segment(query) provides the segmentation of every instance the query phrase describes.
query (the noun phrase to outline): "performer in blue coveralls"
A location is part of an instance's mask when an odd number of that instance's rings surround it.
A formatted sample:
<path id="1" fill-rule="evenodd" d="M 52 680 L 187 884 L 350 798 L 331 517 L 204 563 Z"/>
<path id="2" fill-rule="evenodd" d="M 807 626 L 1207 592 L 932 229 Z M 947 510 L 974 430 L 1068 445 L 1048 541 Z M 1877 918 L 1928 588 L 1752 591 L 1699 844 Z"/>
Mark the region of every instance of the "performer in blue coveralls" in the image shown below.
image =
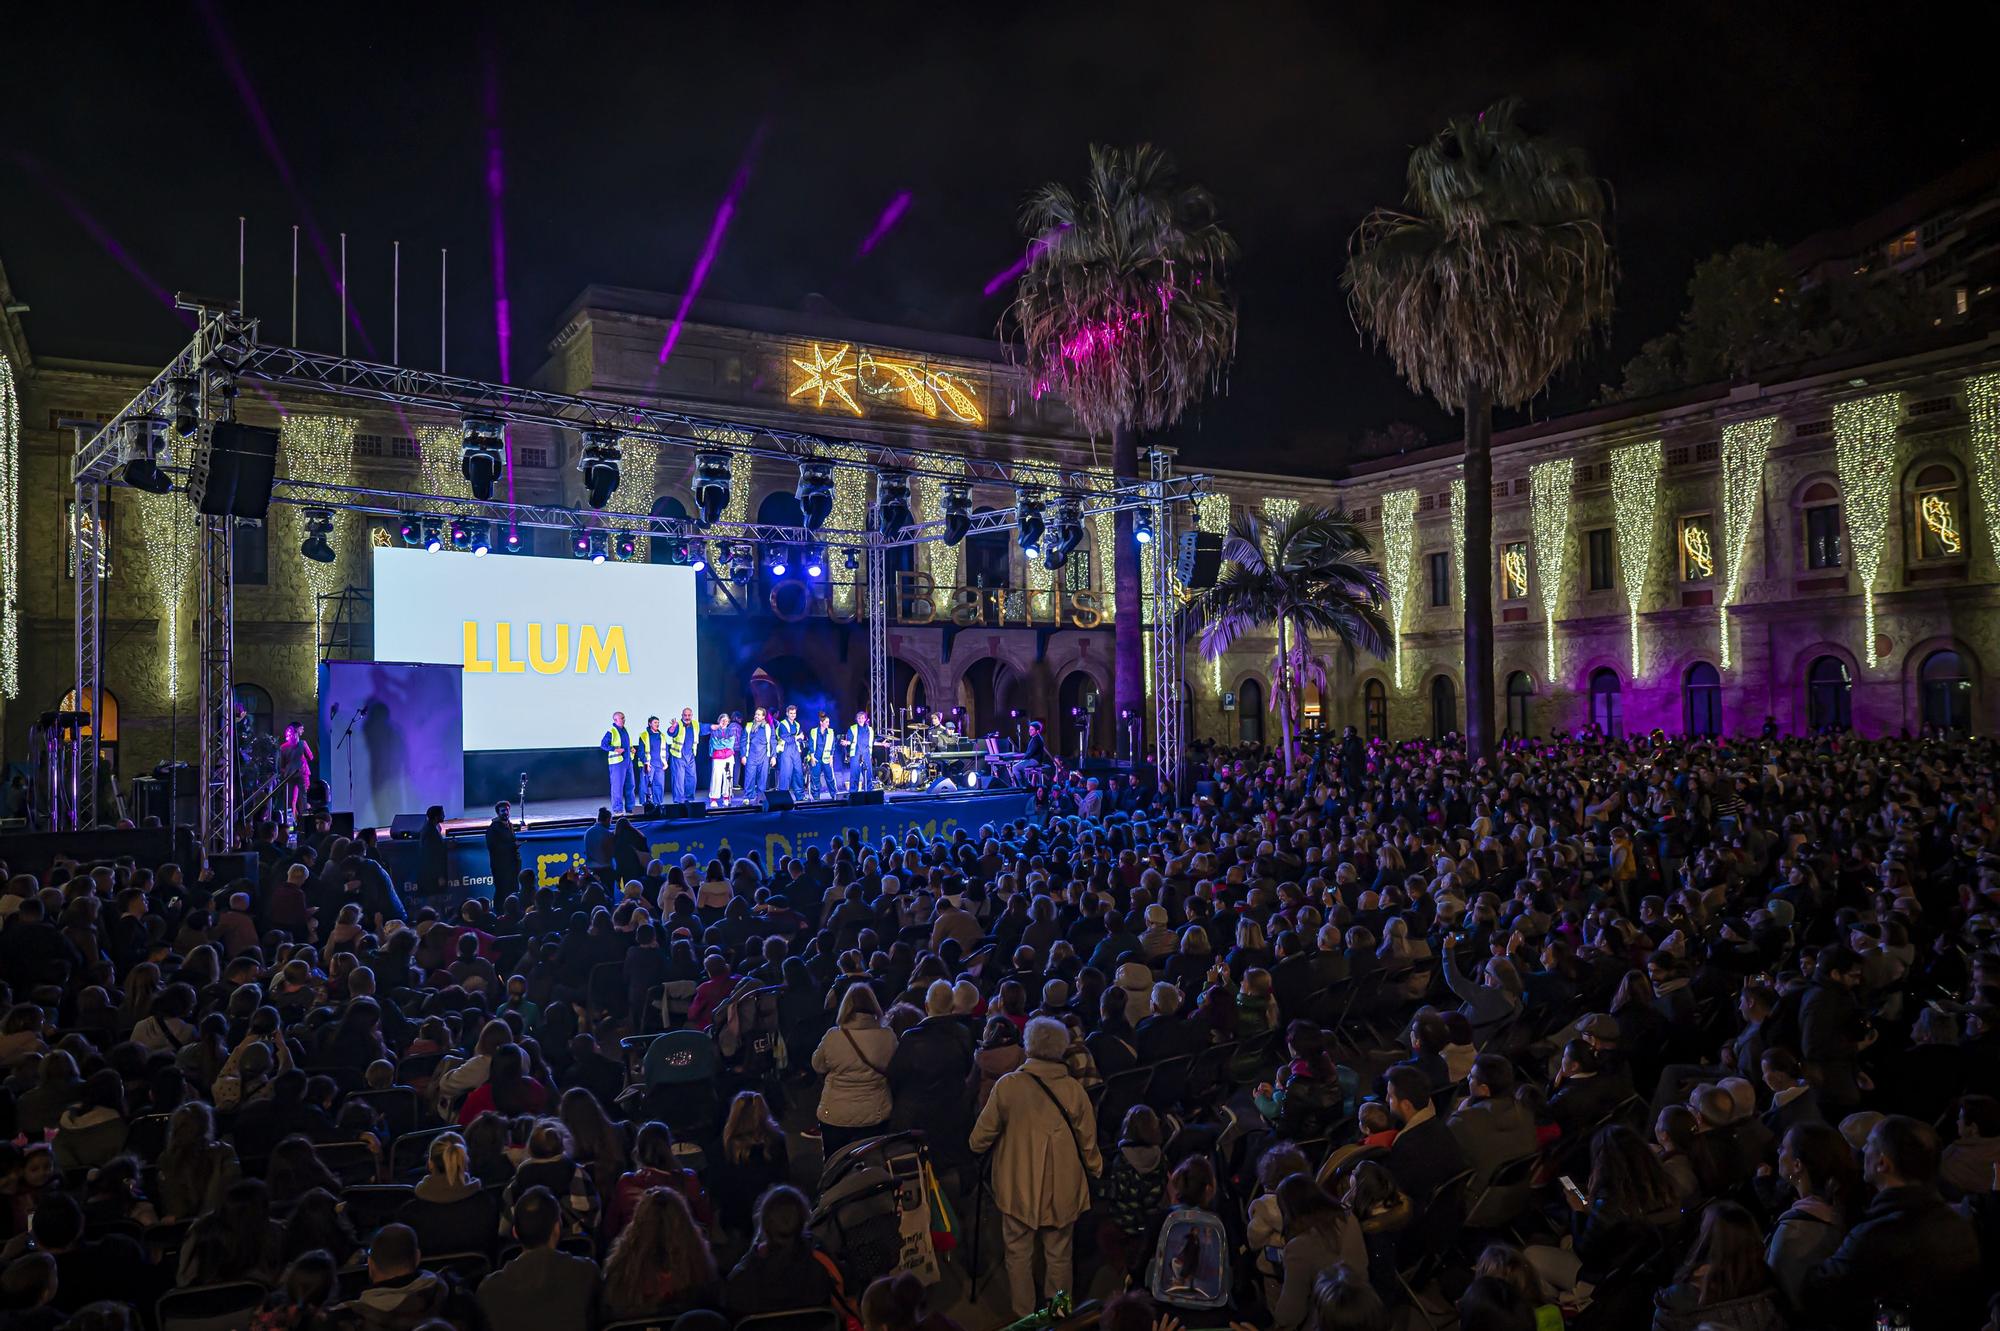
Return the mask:
<path id="1" fill-rule="evenodd" d="M 667 739 L 658 716 L 650 716 L 638 739 L 636 780 L 638 800 L 650 811 L 666 801 L 667 789 Z"/>
<path id="2" fill-rule="evenodd" d="M 811 795 L 815 798 L 836 796 L 834 761 L 837 738 L 832 726 L 830 714 L 820 712 L 818 722 L 808 739 L 809 783 Z"/>
<path id="3" fill-rule="evenodd" d="M 790 792 L 795 801 L 805 797 L 805 776 L 801 749 L 805 737 L 796 705 L 788 705 L 784 716 L 776 725 L 776 787 Z"/>
<path id="4" fill-rule="evenodd" d="M 625 724 L 625 713 L 613 712 L 611 725 L 601 738 L 600 749 L 606 753 L 609 778 L 609 808 L 614 815 L 627 812 L 630 807 L 633 787 L 632 743 Z"/>
<path id="5" fill-rule="evenodd" d="M 843 740 L 849 754 L 848 784 L 850 793 L 874 789 L 874 738 L 867 711 L 861 710 L 855 713 L 855 721 L 849 727 Z"/>
<path id="6" fill-rule="evenodd" d="M 667 747 L 671 778 L 672 796 L 675 802 L 686 803 L 694 797 L 696 760 L 699 736 L 691 707 L 684 707 L 680 718 L 667 729 Z"/>
<path id="7" fill-rule="evenodd" d="M 744 765 L 741 793 L 746 800 L 761 802 L 775 760 L 773 731 L 763 708 L 757 707 L 745 728 L 740 748 Z"/>

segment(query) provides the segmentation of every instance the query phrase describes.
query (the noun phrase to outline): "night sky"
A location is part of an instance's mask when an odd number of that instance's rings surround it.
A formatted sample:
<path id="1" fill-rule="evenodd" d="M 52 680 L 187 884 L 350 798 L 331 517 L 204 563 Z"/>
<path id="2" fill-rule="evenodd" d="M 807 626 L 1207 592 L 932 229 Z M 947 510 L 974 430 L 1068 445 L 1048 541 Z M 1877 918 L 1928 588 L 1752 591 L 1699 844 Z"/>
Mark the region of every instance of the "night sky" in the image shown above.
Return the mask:
<path id="1" fill-rule="evenodd" d="M 1359 343 L 1337 285 L 1349 234 L 1370 205 L 1399 202 L 1406 151 L 1452 115 L 1518 92 L 1533 124 L 1584 146 L 1613 188 L 1623 279 L 1611 348 L 1560 380 L 1538 415 L 1585 405 L 1643 340 L 1671 326 L 1693 261 L 1738 240 L 1791 240 L 1862 216 L 1996 140 L 1990 92 L 1955 30 L 1891 8 L 1717 4 L 1556 9 L 1518 5 L 1286 5 L 824 6 L 261 6 L 170 2 L 152 6 L 17 5 L 8 17 L 6 132 L 0 135 L 0 246 L 36 353 L 159 363 L 182 332 L 161 291 L 234 292 L 237 215 L 249 217 L 249 306 L 280 339 L 287 333 L 290 226 L 303 223 L 300 342 L 338 347 L 337 297 L 309 237 L 316 226 L 330 259 L 347 231 L 353 300 L 367 339 L 388 358 L 390 241 L 404 242 L 403 360 L 436 366 L 438 247 L 451 250 L 451 370 L 499 375 L 488 162 L 497 137 L 513 378 L 538 366 L 560 309 L 588 282 L 683 291 L 734 180 L 743 181 L 702 294 L 788 308 L 815 292 L 855 318 L 990 336 L 1006 299 L 981 288 L 1019 255 L 1018 205 L 1040 181 L 1081 178 L 1088 143 L 1154 140 L 1213 191 L 1240 244 L 1240 354 L 1226 389 L 1179 433 L 1192 458 L 1334 472 L 1362 431 L 1403 419 L 1448 439 L 1452 424 L 1402 386 L 1385 357 Z M 905 190 L 909 202 L 865 255 L 863 244 Z"/>

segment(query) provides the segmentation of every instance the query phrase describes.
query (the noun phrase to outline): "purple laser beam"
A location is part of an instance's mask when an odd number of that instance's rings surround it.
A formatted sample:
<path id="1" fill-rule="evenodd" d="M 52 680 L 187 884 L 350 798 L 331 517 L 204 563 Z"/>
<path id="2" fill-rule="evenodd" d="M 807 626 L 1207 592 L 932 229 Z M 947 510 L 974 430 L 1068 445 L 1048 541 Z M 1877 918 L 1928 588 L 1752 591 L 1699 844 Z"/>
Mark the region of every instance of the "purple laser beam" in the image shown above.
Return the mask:
<path id="1" fill-rule="evenodd" d="M 687 314 L 703 286 L 729 226 L 739 198 L 749 179 L 764 138 L 767 122 L 759 125 L 753 134 L 725 195 L 718 208 L 705 242 L 658 355 L 654 378 L 656 382 L 659 368 L 666 364 L 679 337 Z"/>
<path id="2" fill-rule="evenodd" d="M 1029 243 L 1020 259 L 988 280 L 983 287 L 983 296 L 989 298 L 1023 274 L 1038 253 L 1050 243 L 1046 236 L 1038 236 Z M 1056 230 L 1063 231 L 1068 229 L 1069 223 L 1063 223 Z"/>
<path id="3" fill-rule="evenodd" d="M 506 253 L 504 211 L 504 172 L 500 115 L 498 50 L 490 42 L 485 53 L 484 108 L 486 127 L 486 186 L 489 209 L 489 231 L 494 294 L 496 335 L 501 383 L 511 383 L 511 320 L 506 275 Z M 503 428 L 503 464 L 509 505 L 515 502 L 515 478 L 511 439 Z"/>
<path id="4" fill-rule="evenodd" d="M 894 196 L 885 207 L 872 228 L 861 244 L 856 255 L 856 261 L 868 255 L 900 220 L 907 211 L 912 201 L 912 192 L 906 189 Z"/>
<path id="5" fill-rule="evenodd" d="M 71 217 L 100 248 L 185 326 L 191 330 L 194 326 L 193 315 L 177 308 L 173 296 L 152 277 L 126 248 L 73 194 L 51 175 L 38 159 L 26 153 L 13 153 L 14 159 L 48 191 Z"/>

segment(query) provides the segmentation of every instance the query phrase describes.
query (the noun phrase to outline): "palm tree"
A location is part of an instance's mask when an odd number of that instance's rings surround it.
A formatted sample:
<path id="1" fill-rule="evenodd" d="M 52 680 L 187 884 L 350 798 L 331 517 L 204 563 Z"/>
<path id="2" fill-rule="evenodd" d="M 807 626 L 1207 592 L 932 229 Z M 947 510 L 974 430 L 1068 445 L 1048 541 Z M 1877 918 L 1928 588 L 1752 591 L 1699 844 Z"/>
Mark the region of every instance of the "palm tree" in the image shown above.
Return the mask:
<path id="1" fill-rule="evenodd" d="M 1490 451 L 1493 406 L 1519 406 L 1544 389 L 1553 374 L 1609 322 L 1616 265 L 1605 229 L 1606 193 L 1580 151 L 1527 132 L 1517 124 L 1519 102 L 1509 97 L 1475 117 L 1459 117 L 1409 156 L 1407 210 L 1377 209 L 1355 231 L 1343 280 L 1356 324 L 1386 349 L 1411 387 L 1464 416 L 1464 640 L 1468 743 L 1475 758 L 1492 752 L 1494 695 Z"/>
<path id="2" fill-rule="evenodd" d="M 1224 539 L 1225 566 L 1214 587 L 1196 593 L 1189 608 L 1200 628 L 1200 652 L 1211 660 L 1225 654 L 1245 633 L 1274 628 L 1277 642 L 1273 660 L 1273 686 L 1279 708 L 1287 776 L 1292 773 L 1294 728 L 1304 684 L 1316 682 L 1325 690 L 1325 662 L 1315 643 L 1337 644 L 1349 658 L 1358 648 L 1381 657 L 1391 640 L 1383 609 L 1388 587 L 1365 539 L 1345 511 L 1303 506 L 1275 530 L 1246 514 Z"/>
<path id="3" fill-rule="evenodd" d="M 1225 268 L 1235 254 L 1234 240 L 1215 222 L 1213 201 L 1204 189 L 1180 184 L 1173 159 L 1149 143 L 1130 150 L 1093 145 L 1088 175 L 1080 193 L 1059 182 L 1040 187 L 1024 205 L 1021 223 L 1030 240 L 1028 258 L 1008 318 L 1021 336 L 1036 390 L 1057 392 L 1088 431 L 1111 437 L 1111 468 L 1119 484 L 1139 480 L 1139 435 L 1169 427 L 1217 384 L 1234 351 L 1238 315 L 1225 283 Z M 1132 511 L 1116 514 L 1114 552 L 1115 706 L 1138 716 L 1144 711 L 1141 590 Z"/>

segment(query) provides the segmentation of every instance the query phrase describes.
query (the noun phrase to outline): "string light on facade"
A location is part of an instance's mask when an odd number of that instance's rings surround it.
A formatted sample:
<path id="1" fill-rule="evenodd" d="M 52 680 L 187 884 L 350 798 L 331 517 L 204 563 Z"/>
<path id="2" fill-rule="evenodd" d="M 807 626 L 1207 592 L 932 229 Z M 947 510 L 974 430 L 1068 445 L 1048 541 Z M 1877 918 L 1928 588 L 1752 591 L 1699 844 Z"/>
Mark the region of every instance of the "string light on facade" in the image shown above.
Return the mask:
<path id="1" fill-rule="evenodd" d="M 1212 492 L 1201 492 L 1193 497 L 1193 505 L 1196 527 L 1200 532 L 1226 536 L 1230 520 L 1230 501 L 1226 495 Z M 1222 691 L 1223 678 L 1221 660 L 1219 656 L 1210 660 L 1212 689 L 1219 698 Z"/>
<path id="2" fill-rule="evenodd" d="M 1768 450 L 1777 428 L 1777 417 L 1771 416 L 1728 424 L 1722 430 L 1722 548 L 1724 578 L 1718 599 L 1720 666 L 1726 670 L 1732 664 L 1728 608 L 1736 600 L 1742 586 L 1748 537 L 1754 522 Z"/>
<path id="3" fill-rule="evenodd" d="M 948 478 L 962 476 L 965 469 L 964 458 L 956 456 L 922 453 L 919 458 L 920 471 L 913 477 L 912 493 L 914 514 L 918 523 L 937 522 L 943 515 L 943 488 Z M 930 541 L 920 547 L 934 585 L 940 589 L 958 586 L 960 547 L 940 541 Z"/>
<path id="4" fill-rule="evenodd" d="M 10 698 L 19 697 L 19 536 L 20 506 L 19 402 L 11 362 L 0 355 L 0 695 Z"/>
<path id="5" fill-rule="evenodd" d="M 1630 668 L 1635 681 L 1643 676 L 1640 646 L 1640 606 L 1649 577 L 1664 452 L 1662 440 L 1655 439 L 1615 449 L 1610 454 L 1611 482 L 1618 557 L 1628 602 L 1631 645 Z"/>
<path id="6" fill-rule="evenodd" d="M 830 395 L 854 415 L 862 416 L 862 410 L 849 391 L 849 386 L 857 380 L 858 372 L 850 360 L 851 346 L 844 343 L 829 355 L 821 345 L 814 343 L 811 349 L 810 360 L 794 358 L 792 363 L 803 373 L 803 377 L 788 395 L 793 399 L 811 395 L 816 409 L 824 410 Z"/>
<path id="7" fill-rule="evenodd" d="M 1300 507 L 1300 501 L 1296 499 L 1276 497 L 1263 499 L 1261 506 L 1264 517 L 1265 529 L 1263 535 L 1266 556 L 1273 554 L 1277 534 L 1297 513 Z"/>
<path id="8" fill-rule="evenodd" d="M 834 472 L 834 501 L 828 524 L 836 530 L 849 533 L 863 532 L 867 527 L 869 498 L 869 473 L 857 464 L 866 457 L 865 450 L 852 444 L 829 444 L 817 448 L 818 455 L 848 465 L 836 465 Z M 844 581 L 830 577 L 830 596 L 836 612 L 850 617 L 855 613 L 857 588 L 861 575 L 857 572 L 848 574 Z"/>
<path id="9" fill-rule="evenodd" d="M 1394 663 L 1396 686 L 1399 691 L 1405 687 L 1402 640 L 1408 608 L 1411 601 L 1415 521 L 1418 493 L 1414 488 L 1384 494 L 1381 501 L 1384 566 L 1394 644 Z"/>
<path id="10" fill-rule="evenodd" d="M 1041 462 L 1018 465 L 1013 474 L 1017 486 L 1040 487 L 1046 491 L 1059 488 L 1061 476 L 1057 469 Z M 1054 585 L 1053 576 L 1039 558 L 1023 553 L 1025 595 L 1029 598 L 1029 606 L 1035 604 L 1033 597 L 1047 591 Z M 1107 593 L 1105 603 L 1108 612 L 1112 605 L 1112 596 Z M 1021 613 L 1018 607 L 1013 613 Z"/>
<path id="11" fill-rule="evenodd" d="M 1878 665 L 1874 594 L 1883 558 L 1895 490 L 1898 432 L 1902 411 L 1901 394 L 1887 393 L 1835 404 L 1833 412 L 1837 468 L 1856 572 L 1863 591 L 1865 661 L 1870 668 Z"/>
<path id="12" fill-rule="evenodd" d="M 160 496 L 135 490 L 140 529 L 160 618 L 166 629 L 166 647 L 164 655 L 164 695 L 169 704 L 180 698 L 178 611 L 184 586 L 193 562 L 199 523 L 197 513 L 180 488 Z"/>
<path id="13" fill-rule="evenodd" d="M 354 481 L 354 441 L 359 422 L 352 417 L 293 414 L 285 416 L 280 422 L 280 445 L 284 460 L 284 474 L 293 481 L 312 486 L 343 487 Z M 334 549 L 336 559 L 327 563 L 301 557 L 300 563 L 308 593 L 308 612 L 314 624 L 314 643 L 317 648 L 321 599 L 337 592 L 343 586 L 340 560 L 347 551 L 355 518 L 336 509 L 330 513 L 332 529 L 323 533 Z M 432 426 L 433 438 L 421 441 L 427 471 L 434 447 L 458 481 L 459 493 L 469 496 L 470 488 L 458 466 L 463 442 L 462 431 Z M 298 549 L 307 536 L 308 509 L 298 504 L 285 505 L 284 537 L 288 547 Z M 299 498 L 338 502 L 341 496 L 337 489 L 300 491 Z M 308 693 L 317 693 L 317 651 L 309 664 Z"/>
<path id="14" fill-rule="evenodd" d="M 1536 570 L 1540 583 L 1540 598 L 1545 621 L 1547 678 L 1557 679 L 1556 652 L 1556 614 L 1559 602 L 1571 500 L 1573 460 L 1568 457 L 1537 462 L 1530 470 L 1530 504 Z"/>
<path id="15" fill-rule="evenodd" d="M 643 505 L 648 512 L 661 489 L 661 452 L 657 439 L 642 435 L 621 435 L 619 439 L 621 483 L 627 501 L 634 509 Z M 608 529 L 634 533 L 629 543 L 614 543 L 612 557 L 635 563 L 649 563 L 651 558 L 651 538 L 642 534 L 647 528 L 647 523 L 637 518 L 606 516 L 603 521 Z M 620 552 L 630 550 L 629 556 Z"/>
<path id="16" fill-rule="evenodd" d="M 1465 537 L 1466 491 L 1464 478 L 1460 476 L 1452 479 L 1450 489 L 1450 522 L 1453 544 L 1452 564 L 1454 570 L 1459 605 L 1465 605 Z"/>
<path id="17" fill-rule="evenodd" d="M 1974 476 L 1989 539 L 1996 562 L 2000 562 L 2000 372 L 1975 377 L 1966 382 L 1965 393 Z"/>
<path id="18" fill-rule="evenodd" d="M 1715 570 L 1714 553 L 1707 528 L 1697 521 L 1690 519 L 1684 523 L 1681 532 L 1681 547 L 1686 560 L 1687 576 L 1689 580 L 1705 580 L 1713 577 Z"/>

